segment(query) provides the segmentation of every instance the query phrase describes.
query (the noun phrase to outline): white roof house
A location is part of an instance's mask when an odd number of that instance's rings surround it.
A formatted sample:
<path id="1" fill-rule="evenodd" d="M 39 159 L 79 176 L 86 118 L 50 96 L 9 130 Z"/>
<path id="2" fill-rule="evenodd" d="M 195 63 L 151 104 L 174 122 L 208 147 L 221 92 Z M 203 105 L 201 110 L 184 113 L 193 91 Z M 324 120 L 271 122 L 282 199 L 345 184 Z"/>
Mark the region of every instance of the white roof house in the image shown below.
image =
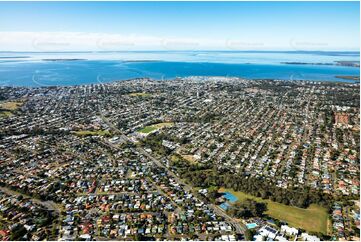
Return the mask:
<path id="1" fill-rule="evenodd" d="M 283 232 L 289 235 L 297 235 L 299 231 L 297 231 L 299 230 L 293 227 L 290 227 L 286 225 L 282 225 L 281 228 L 281 232 Z"/>

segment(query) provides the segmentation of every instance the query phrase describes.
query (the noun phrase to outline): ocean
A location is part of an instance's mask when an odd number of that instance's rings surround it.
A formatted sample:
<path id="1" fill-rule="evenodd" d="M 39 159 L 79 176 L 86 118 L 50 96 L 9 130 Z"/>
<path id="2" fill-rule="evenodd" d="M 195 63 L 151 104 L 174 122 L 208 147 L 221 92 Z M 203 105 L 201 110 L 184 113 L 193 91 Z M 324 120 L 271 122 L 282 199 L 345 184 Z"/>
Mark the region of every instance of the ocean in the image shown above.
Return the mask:
<path id="1" fill-rule="evenodd" d="M 360 67 L 355 67 L 332 65 L 323 65 L 326 63 L 331 64 L 337 61 L 359 61 L 359 52 L 308 52 L 298 51 L 294 52 L 280 51 L 276 52 L 270 51 L 263 52 L 259 51 L 170 51 L 153 51 L 137 52 L 78 52 L 56 53 L 22 52 L 0 52 L 0 86 L 28 86 L 32 87 L 60 85 L 76 85 L 108 82 L 135 78 L 146 77 L 159 80 L 190 76 L 232 76 L 250 79 L 274 79 L 354 82 L 349 80 L 340 79 L 335 76 L 360 76 Z M 300 62 L 313 64 L 288 64 L 284 62 Z"/>

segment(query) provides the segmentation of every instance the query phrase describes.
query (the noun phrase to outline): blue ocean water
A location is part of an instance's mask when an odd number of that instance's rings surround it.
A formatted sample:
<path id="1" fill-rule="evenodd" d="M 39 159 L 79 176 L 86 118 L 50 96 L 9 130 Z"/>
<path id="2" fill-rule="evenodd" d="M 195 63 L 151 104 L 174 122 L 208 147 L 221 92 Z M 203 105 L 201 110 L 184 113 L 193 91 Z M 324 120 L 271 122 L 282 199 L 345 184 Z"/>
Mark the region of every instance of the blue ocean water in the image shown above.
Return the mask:
<path id="1" fill-rule="evenodd" d="M 330 65 L 295 65 L 281 63 L 286 62 L 329 63 L 336 61 L 359 61 L 359 52 L 312 52 L 308 53 L 300 52 L 145 52 L 75 53 L 26 53 L 14 52 L 8 53 L 0 52 L 0 86 L 14 86 L 78 85 L 82 84 L 99 83 L 143 77 L 147 77 L 155 79 L 169 79 L 177 77 L 196 76 L 234 76 L 252 79 L 318 80 L 325 81 L 347 81 L 334 76 L 360 75 L 360 69 L 356 67 L 350 67 Z M 55 61 L 47 59 L 80 59 L 78 60 L 59 60 Z"/>

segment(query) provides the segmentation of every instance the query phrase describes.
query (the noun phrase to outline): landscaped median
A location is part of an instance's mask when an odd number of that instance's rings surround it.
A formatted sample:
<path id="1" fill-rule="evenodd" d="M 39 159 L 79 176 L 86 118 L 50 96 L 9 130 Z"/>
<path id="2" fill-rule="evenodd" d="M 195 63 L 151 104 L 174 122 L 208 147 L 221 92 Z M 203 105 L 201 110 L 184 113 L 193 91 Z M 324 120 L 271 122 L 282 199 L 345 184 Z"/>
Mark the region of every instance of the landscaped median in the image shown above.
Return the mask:
<path id="1" fill-rule="evenodd" d="M 327 235 L 327 226 L 328 216 L 327 209 L 315 204 L 312 204 L 306 209 L 285 205 L 280 203 L 274 202 L 268 199 L 264 199 L 257 197 L 241 192 L 236 192 L 231 189 L 227 189 L 221 188 L 218 192 L 228 192 L 232 194 L 239 199 L 237 201 L 243 201 L 247 199 L 252 199 L 257 201 L 266 203 L 268 210 L 265 212 L 270 216 L 281 221 L 285 221 L 291 226 L 298 228 L 304 229 L 307 231 L 320 232 Z"/>

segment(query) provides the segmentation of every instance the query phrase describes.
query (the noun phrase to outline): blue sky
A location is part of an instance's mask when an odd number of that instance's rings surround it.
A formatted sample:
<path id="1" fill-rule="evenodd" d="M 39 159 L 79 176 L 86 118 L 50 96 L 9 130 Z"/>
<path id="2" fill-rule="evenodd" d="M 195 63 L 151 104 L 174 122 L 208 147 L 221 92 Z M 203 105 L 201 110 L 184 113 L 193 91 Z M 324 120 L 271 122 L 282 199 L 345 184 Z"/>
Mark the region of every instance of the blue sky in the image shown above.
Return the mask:
<path id="1" fill-rule="evenodd" d="M 359 50 L 360 23 L 359 2 L 0 2 L 0 50 L 138 50 L 181 50 L 185 49 L 196 50 L 201 49 L 238 50 Z"/>

